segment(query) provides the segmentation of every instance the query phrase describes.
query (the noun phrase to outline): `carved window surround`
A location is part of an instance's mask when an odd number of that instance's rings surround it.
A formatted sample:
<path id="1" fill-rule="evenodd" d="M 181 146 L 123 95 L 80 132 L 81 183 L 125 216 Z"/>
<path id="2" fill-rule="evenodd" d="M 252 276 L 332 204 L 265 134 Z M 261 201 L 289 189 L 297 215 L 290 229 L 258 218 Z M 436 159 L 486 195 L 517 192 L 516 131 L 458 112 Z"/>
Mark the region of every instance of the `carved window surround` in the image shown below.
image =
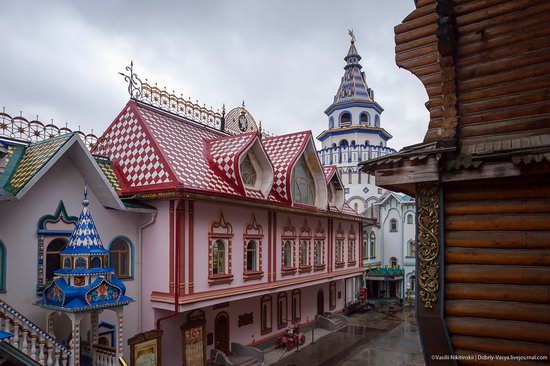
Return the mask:
<path id="1" fill-rule="evenodd" d="M 211 223 L 209 227 L 208 238 L 208 266 L 209 272 L 208 281 L 209 285 L 213 285 L 229 283 L 233 281 L 232 266 L 232 239 L 234 235 L 231 224 L 226 222 L 223 215 L 223 212 L 220 211 L 220 215 L 218 220 Z M 225 260 L 226 262 L 225 273 L 217 274 L 213 274 L 213 243 L 220 238 L 227 246 L 225 250 Z"/>
<path id="2" fill-rule="evenodd" d="M 287 225 L 283 229 L 281 236 L 281 272 L 282 276 L 295 274 L 297 270 L 296 265 L 296 232 L 295 228 L 291 224 L 290 218 L 288 218 Z M 292 265 L 289 267 L 285 267 L 284 260 L 284 247 L 285 241 L 290 241 L 292 246 L 291 251 L 291 259 Z"/>
<path id="3" fill-rule="evenodd" d="M 63 201 L 60 201 L 54 214 L 49 214 L 42 216 L 39 220 L 37 225 L 38 245 L 37 272 L 37 284 L 36 289 L 37 295 L 41 296 L 44 289 L 48 282 L 46 278 L 46 253 L 48 246 L 53 240 L 61 238 L 65 239 L 68 241 L 71 236 L 78 219 L 76 216 L 69 216 L 64 205 Z"/>
<path id="4" fill-rule="evenodd" d="M 311 246 L 312 240 L 312 234 L 311 230 L 308 226 L 306 218 L 304 220 L 304 224 L 300 231 L 299 238 L 298 243 L 299 241 L 299 248 L 298 248 L 300 256 L 299 272 L 302 273 L 307 272 L 311 272 L 312 268 L 312 257 L 311 259 L 312 250 Z M 301 264 L 303 258 L 302 257 L 301 247 L 302 241 L 306 241 L 307 242 L 306 265 Z"/>
<path id="5" fill-rule="evenodd" d="M 343 231 L 341 223 L 340 223 L 337 229 L 336 234 L 336 238 L 335 243 L 336 247 L 334 251 L 335 255 L 335 268 L 342 268 L 345 266 L 344 251 L 344 246 L 345 238 L 344 231 Z M 338 248 L 340 251 L 340 258 L 336 255 L 338 252 Z"/>
<path id="6" fill-rule="evenodd" d="M 258 224 L 254 215 L 252 217 L 252 221 L 246 225 L 245 225 L 243 237 L 243 278 L 245 281 L 250 280 L 261 279 L 264 273 L 262 269 L 262 240 L 264 236 L 262 226 Z M 257 261 L 256 264 L 257 270 L 247 270 L 247 259 L 248 253 L 247 248 L 248 242 L 253 239 L 256 243 L 256 257 Z"/>
<path id="7" fill-rule="evenodd" d="M 355 251 L 356 249 L 355 245 L 356 243 L 356 234 L 352 224 L 348 233 L 348 266 L 354 266 L 357 264 Z"/>
<path id="8" fill-rule="evenodd" d="M 322 226 L 320 221 L 318 221 L 318 223 L 315 234 L 314 239 L 314 257 L 315 259 L 315 246 L 318 241 L 322 242 L 321 243 L 321 259 L 320 264 L 317 264 L 314 259 L 314 263 L 314 271 L 321 271 L 325 270 L 326 266 L 325 261 L 325 252 L 326 236 L 325 231 Z"/>

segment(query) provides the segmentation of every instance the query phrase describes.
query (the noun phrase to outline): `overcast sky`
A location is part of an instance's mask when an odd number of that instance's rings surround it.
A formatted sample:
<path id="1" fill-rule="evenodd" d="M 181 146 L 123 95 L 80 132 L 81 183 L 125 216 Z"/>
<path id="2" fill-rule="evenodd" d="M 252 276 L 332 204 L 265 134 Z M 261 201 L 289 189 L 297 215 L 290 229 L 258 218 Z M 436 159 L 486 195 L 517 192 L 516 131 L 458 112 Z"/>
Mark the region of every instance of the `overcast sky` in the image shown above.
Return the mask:
<path id="1" fill-rule="evenodd" d="M 411 74 L 395 65 L 393 27 L 412 11 L 414 0 L 361 0 L 333 1 L 261 0 L 155 1 L 9 1 L 2 4 L 3 16 L 0 25 L 1 54 L 0 61 L 0 103 L 12 116 L 22 111 L 24 117 L 48 122 L 53 118 L 55 124 L 89 132 L 102 133 L 129 99 L 125 83 L 118 74 L 133 58 L 135 70 L 141 78 L 152 81 L 216 109 L 225 103 L 228 109 L 241 104 L 243 99 L 256 121 L 261 120 L 265 128 L 276 134 L 311 129 L 315 136 L 329 126 L 324 111 L 330 104 L 338 88 L 349 43 L 348 28 L 354 30 L 368 84 L 375 92 L 375 98 L 385 110 L 380 122 L 394 137 L 388 145 L 398 148 L 422 141 L 427 127 L 428 114 L 424 106 L 427 96 L 420 82 Z"/>

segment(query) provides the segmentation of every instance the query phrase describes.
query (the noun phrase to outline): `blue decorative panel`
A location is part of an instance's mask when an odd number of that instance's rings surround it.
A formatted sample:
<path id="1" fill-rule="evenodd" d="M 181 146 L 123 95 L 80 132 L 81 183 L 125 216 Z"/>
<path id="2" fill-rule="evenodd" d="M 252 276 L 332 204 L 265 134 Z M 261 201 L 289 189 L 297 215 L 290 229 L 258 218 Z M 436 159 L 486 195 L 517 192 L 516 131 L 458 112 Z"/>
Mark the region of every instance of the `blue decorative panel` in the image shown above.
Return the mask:
<path id="1" fill-rule="evenodd" d="M 369 191 L 368 187 L 364 187 L 363 190 L 364 193 L 368 193 Z"/>

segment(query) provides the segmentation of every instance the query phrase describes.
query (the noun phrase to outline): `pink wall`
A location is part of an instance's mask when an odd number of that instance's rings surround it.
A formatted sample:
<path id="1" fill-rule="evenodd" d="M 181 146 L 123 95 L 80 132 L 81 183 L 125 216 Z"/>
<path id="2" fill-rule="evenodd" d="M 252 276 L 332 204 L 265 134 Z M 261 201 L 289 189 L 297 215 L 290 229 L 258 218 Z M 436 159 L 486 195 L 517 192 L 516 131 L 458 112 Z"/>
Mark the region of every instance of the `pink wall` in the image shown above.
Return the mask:
<path id="1" fill-rule="evenodd" d="M 47 214 L 54 214 L 60 201 L 63 201 L 69 215 L 78 217 L 82 209 L 84 179 L 70 158 L 65 156 L 53 165 L 50 169 L 27 193 L 20 201 L 0 201 L 0 238 L 7 248 L 7 277 L 6 292 L 0 295 L 2 299 L 45 330 L 46 326 L 45 310 L 32 304 L 40 298 L 36 294 L 38 245 L 37 224 L 41 217 Z M 92 190 L 88 188 L 89 207 L 104 245 L 107 249 L 111 240 L 121 235 L 130 239 L 134 247 L 134 266 L 141 260 L 138 236 L 138 228 L 145 215 L 103 208 Z M 139 268 L 134 267 L 134 279 L 124 280 L 127 295 L 137 300 L 124 308 L 124 325 L 126 338 L 138 332 L 139 284 Z M 100 314 L 100 321 L 107 321 L 114 324 L 109 310 Z M 82 322 L 83 332 L 86 332 L 86 323 Z M 50 224 L 49 228 L 56 226 Z"/>
<path id="2" fill-rule="evenodd" d="M 226 308 L 215 309 L 211 306 L 200 309 L 205 312 L 206 323 L 205 328 L 205 340 L 208 333 L 213 333 L 215 341 L 214 327 L 216 316 L 220 313 L 225 312 L 229 315 L 230 327 L 230 342 L 236 342 L 250 346 L 251 342 L 259 343 L 281 334 L 285 328 L 278 329 L 277 322 L 277 295 L 281 292 L 277 291 L 270 294 L 272 298 L 272 331 L 266 335 L 261 334 L 261 296 L 230 302 Z M 187 315 L 191 312 L 185 312 L 161 324 L 164 332 L 162 343 L 163 359 L 163 365 L 174 365 L 181 364 L 182 358 L 182 342 L 180 326 L 187 322 Z M 329 282 L 318 285 L 301 288 L 301 322 L 314 319 L 317 312 L 317 294 L 320 288 L 324 293 L 324 310 L 329 312 Z M 334 312 L 340 312 L 344 305 L 344 280 L 336 280 L 336 294 L 341 291 L 341 298 L 336 300 L 336 308 Z M 238 315 L 253 312 L 253 324 L 238 327 Z M 292 290 L 286 290 L 288 305 L 288 319 L 291 319 L 291 310 Z M 166 316 L 169 312 L 156 310 L 156 316 Z M 215 346 L 210 344 L 207 348 L 207 357 L 211 356 L 209 351 Z"/>
<path id="3" fill-rule="evenodd" d="M 169 205 L 168 201 L 156 201 L 152 203 L 157 209 L 157 216 L 155 222 L 151 225 L 143 229 L 142 236 L 143 245 L 142 250 L 143 258 L 147 258 L 141 263 L 142 269 L 142 314 L 141 318 L 143 331 L 155 328 L 155 323 L 154 314 L 152 310 L 151 293 L 155 291 L 169 292 L 169 253 L 170 249 L 169 234 Z"/>

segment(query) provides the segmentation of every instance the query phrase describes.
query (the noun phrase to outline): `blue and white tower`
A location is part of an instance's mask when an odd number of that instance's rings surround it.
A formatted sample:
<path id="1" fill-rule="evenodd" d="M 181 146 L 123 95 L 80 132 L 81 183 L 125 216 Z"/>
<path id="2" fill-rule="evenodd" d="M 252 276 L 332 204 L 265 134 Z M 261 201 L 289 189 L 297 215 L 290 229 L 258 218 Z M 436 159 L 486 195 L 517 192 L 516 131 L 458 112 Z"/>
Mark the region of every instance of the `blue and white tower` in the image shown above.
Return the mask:
<path id="1" fill-rule="evenodd" d="M 81 361 L 81 322 L 89 315 L 90 319 L 91 347 L 89 356 L 93 365 L 101 361 L 115 362 L 123 354 L 123 307 L 135 300 L 125 295 L 126 287 L 117 277 L 109 264 L 109 251 L 104 248 L 92 216 L 88 208 L 89 202 L 86 187 L 84 193 L 83 208 L 68 244 L 60 253 L 62 267 L 55 271 L 55 276 L 52 282 L 46 286 L 43 292 L 43 298 L 35 304 L 49 310 L 48 317 L 48 334 L 54 334 L 53 314 L 58 313 L 65 313 L 71 321 L 71 366 L 79 366 Z M 112 354 L 98 346 L 98 322 L 99 314 L 106 309 L 116 312 L 116 320 L 117 343 Z"/>
<path id="2" fill-rule="evenodd" d="M 380 126 L 383 109 L 374 99 L 374 91 L 368 86 L 365 72 L 361 71 L 362 67 L 360 63 L 361 58 L 355 46 L 355 37 L 350 30 L 351 42 L 347 55 L 344 59 L 346 63 L 340 85 L 332 103 L 324 112 L 328 117 L 328 129 L 323 131 L 317 138 L 322 144 L 322 149 L 317 152 L 323 165 L 335 165 L 338 169 L 345 187 L 345 196 L 347 203 L 359 213 L 363 213 L 382 195 L 383 190 L 374 185 L 374 178 L 358 170 L 358 162 L 396 152 L 387 145 L 387 141 L 393 136 Z"/>

